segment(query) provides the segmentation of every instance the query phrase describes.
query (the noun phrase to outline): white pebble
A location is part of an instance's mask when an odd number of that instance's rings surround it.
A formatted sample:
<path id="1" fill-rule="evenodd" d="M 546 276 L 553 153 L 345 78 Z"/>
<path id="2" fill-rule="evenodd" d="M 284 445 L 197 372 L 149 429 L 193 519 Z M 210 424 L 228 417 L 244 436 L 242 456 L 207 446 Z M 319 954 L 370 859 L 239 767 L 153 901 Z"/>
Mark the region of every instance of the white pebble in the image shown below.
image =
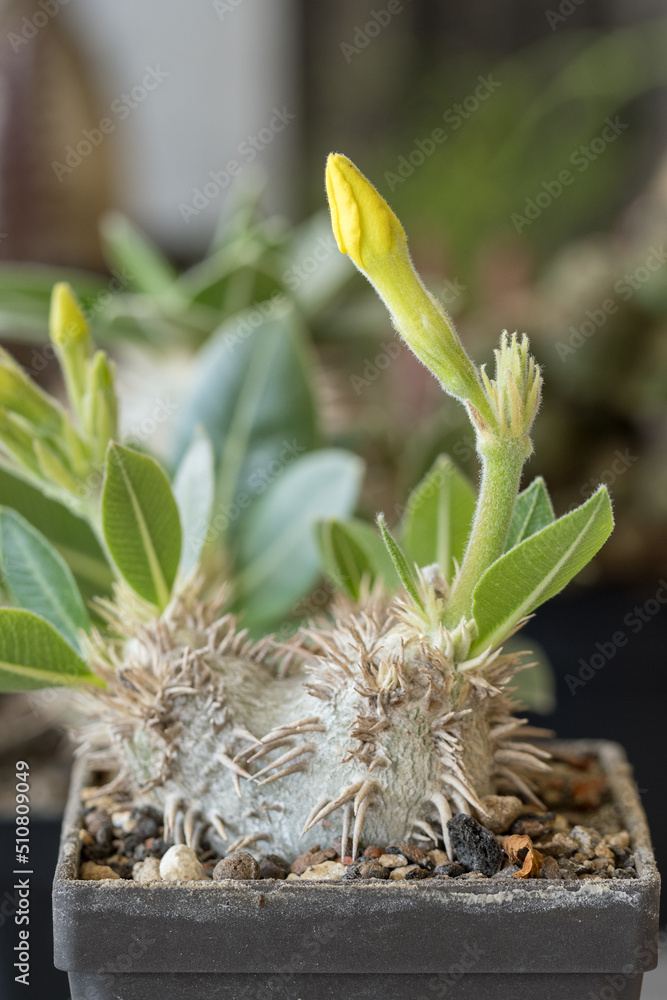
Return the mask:
<path id="1" fill-rule="evenodd" d="M 111 815 L 111 822 L 115 828 L 124 830 L 122 831 L 128 833 L 133 831 L 137 825 L 135 820 L 131 819 L 131 810 L 115 811 Z"/>
<path id="2" fill-rule="evenodd" d="M 340 880 L 347 870 L 345 865 L 341 863 L 329 860 L 308 868 L 301 876 L 301 879 L 334 880 Z"/>
<path id="3" fill-rule="evenodd" d="M 408 864 L 407 860 L 402 854 L 383 854 L 378 859 L 379 863 L 385 868 L 392 869 L 402 868 Z"/>
<path id="4" fill-rule="evenodd" d="M 134 881 L 144 884 L 155 881 L 161 881 L 162 877 L 160 873 L 160 861 L 156 858 L 149 858 L 134 864 L 132 876 Z"/>
<path id="5" fill-rule="evenodd" d="M 419 866 L 415 864 L 411 864 L 403 867 L 393 869 L 390 874 L 390 878 L 394 880 L 402 880 L 411 872 L 418 868 Z"/>
<path id="6" fill-rule="evenodd" d="M 161 878 L 166 881 L 183 880 L 202 880 L 206 878 L 204 870 L 193 849 L 185 845 L 179 844 L 169 848 L 160 862 L 159 871 Z"/>

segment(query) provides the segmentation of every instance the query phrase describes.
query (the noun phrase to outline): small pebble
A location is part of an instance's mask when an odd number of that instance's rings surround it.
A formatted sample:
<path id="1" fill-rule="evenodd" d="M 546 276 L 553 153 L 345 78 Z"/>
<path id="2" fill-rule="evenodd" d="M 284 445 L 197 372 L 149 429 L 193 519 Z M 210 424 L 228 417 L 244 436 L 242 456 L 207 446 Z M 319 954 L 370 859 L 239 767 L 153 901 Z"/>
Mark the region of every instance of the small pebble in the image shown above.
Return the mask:
<path id="1" fill-rule="evenodd" d="M 79 838 L 81 842 L 84 847 L 89 846 L 95 844 L 95 840 L 87 830 L 81 829 L 79 832 Z"/>
<path id="2" fill-rule="evenodd" d="M 541 877 L 547 879 L 557 879 L 561 877 L 558 862 L 554 857 L 544 857 L 541 873 Z"/>
<path id="3" fill-rule="evenodd" d="M 373 879 L 388 879 L 390 875 L 389 869 L 381 864 L 380 861 L 372 858 L 364 858 L 347 868 L 342 880 L 349 881 L 360 879 L 364 880 Z"/>
<path id="4" fill-rule="evenodd" d="M 570 838 L 576 841 L 581 852 L 585 855 L 590 858 L 594 856 L 595 850 L 602 837 L 595 828 L 578 825 L 573 827 L 569 834 Z"/>
<path id="5" fill-rule="evenodd" d="M 134 881 L 143 884 L 156 881 L 162 881 L 162 877 L 160 873 L 160 861 L 156 858 L 149 858 L 145 860 L 135 863 L 132 869 L 132 877 Z"/>
<path id="6" fill-rule="evenodd" d="M 601 858 L 605 858 L 609 861 L 613 861 L 615 859 L 615 855 L 613 851 L 604 842 L 600 842 L 596 847 L 594 852 L 596 857 Z"/>
<path id="7" fill-rule="evenodd" d="M 617 847 L 623 849 L 627 849 L 630 845 L 630 834 L 624 830 L 607 836 L 606 840 L 610 847 Z"/>
<path id="8" fill-rule="evenodd" d="M 390 877 L 393 880 L 405 880 L 409 873 L 419 868 L 419 866 L 415 864 L 411 864 L 403 867 L 391 870 Z"/>
<path id="9" fill-rule="evenodd" d="M 441 877 L 455 878 L 465 874 L 466 870 L 464 866 L 456 862 L 451 862 L 437 867 L 434 872 L 434 876 Z"/>
<path id="10" fill-rule="evenodd" d="M 521 870 L 521 865 L 515 864 L 511 864 L 495 873 L 496 874 L 491 877 L 496 880 L 502 879 L 513 878 L 515 874 Z"/>
<path id="11" fill-rule="evenodd" d="M 496 873 L 500 868 L 503 860 L 503 851 L 494 836 L 471 817 L 463 813 L 459 813 L 450 820 L 447 825 L 453 847 L 458 861 L 471 871 L 479 872 L 489 877 Z"/>
<path id="12" fill-rule="evenodd" d="M 395 843 L 386 847 L 385 854 L 392 855 L 401 854 L 412 864 L 422 865 L 425 861 L 427 856 L 425 851 L 417 845 L 410 843 Z"/>
<path id="13" fill-rule="evenodd" d="M 365 857 L 369 857 L 371 858 L 378 859 L 386 853 L 379 846 L 373 845 L 366 848 L 363 853 Z"/>
<path id="14" fill-rule="evenodd" d="M 271 856 L 261 857 L 259 861 L 260 873 L 260 878 L 265 879 L 276 879 L 285 880 L 289 871 L 289 866 L 286 861 L 279 865 Z"/>
<path id="15" fill-rule="evenodd" d="M 524 806 L 522 802 L 518 797 L 510 795 L 489 795 L 479 799 L 484 811 L 481 817 L 484 826 L 494 833 L 503 833 L 507 831 L 523 810 Z"/>
<path id="16" fill-rule="evenodd" d="M 406 880 L 415 880 L 429 878 L 433 877 L 433 874 L 431 870 L 421 866 L 408 866 L 409 869 L 404 876 Z"/>
<path id="17" fill-rule="evenodd" d="M 205 876 L 204 870 L 194 850 L 186 845 L 179 844 L 169 848 L 161 859 L 159 869 L 163 881 L 188 880 L 203 880 Z"/>
<path id="18" fill-rule="evenodd" d="M 301 880 L 301 876 L 295 873 L 290 872 L 287 876 L 287 880 Z"/>
<path id="19" fill-rule="evenodd" d="M 393 869 L 406 866 L 408 862 L 405 856 L 400 854 L 383 854 L 377 859 L 380 865 L 388 869 Z"/>
<path id="20" fill-rule="evenodd" d="M 301 874 L 301 880 L 319 880 L 336 881 L 341 879 L 345 874 L 347 870 L 345 865 L 331 860 L 327 860 L 311 867 Z"/>
<path id="21" fill-rule="evenodd" d="M 317 845 L 297 858 L 290 867 L 290 873 L 301 874 L 308 868 L 322 863 L 328 860 L 333 860 L 337 856 L 336 851 L 332 848 L 323 850 Z"/>
<path id="22" fill-rule="evenodd" d="M 132 810 L 126 810 L 113 812 L 111 815 L 111 821 L 114 827 L 121 830 L 126 833 L 130 833 L 136 828 L 136 821 L 132 817 Z"/>
<path id="23" fill-rule="evenodd" d="M 106 810 L 97 808 L 87 814 L 84 818 L 85 827 L 92 836 L 96 838 L 99 829 L 105 825 L 110 823 L 110 815 Z"/>
<path id="24" fill-rule="evenodd" d="M 432 864 L 434 869 L 442 865 L 449 863 L 449 859 L 445 851 L 435 849 L 437 850 L 428 851 L 427 858 Z"/>
<path id="25" fill-rule="evenodd" d="M 260 865 L 250 852 L 238 851 L 229 854 L 218 862 L 213 870 L 213 879 L 218 881 L 226 879 L 243 880 L 252 880 L 260 878 Z"/>
<path id="26" fill-rule="evenodd" d="M 86 861 L 81 864 L 80 873 L 80 878 L 84 880 L 93 880 L 97 881 L 109 879 L 119 879 L 120 877 L 114 870 L 107 865 L 99 865 L 94 862 Z"/>
<path id="27" fill-rule="evenodd" d="M 553 829 L 553 824 L 555 817 L 553 813 L 546 813 L 544 814 L 528 814 L 521 816 L 512 824 L 511 833 L 515 835 L 528 836 L 534 841 L 542 837 Z"/>

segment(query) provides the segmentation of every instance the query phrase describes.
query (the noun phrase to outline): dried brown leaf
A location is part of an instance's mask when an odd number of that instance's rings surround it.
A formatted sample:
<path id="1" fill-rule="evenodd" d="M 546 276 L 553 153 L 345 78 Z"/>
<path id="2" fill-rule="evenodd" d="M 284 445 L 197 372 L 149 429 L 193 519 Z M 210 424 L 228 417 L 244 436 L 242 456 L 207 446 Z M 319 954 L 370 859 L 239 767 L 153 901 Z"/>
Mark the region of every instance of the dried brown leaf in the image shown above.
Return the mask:
<path id="1" fill-rule="evenodd" d="M 544 859 L 542 854 L 533 847 L 531 838 L 526 835 L 512 835 L 504 839 L 503 848 L 512 864 L 522 863 L 522 868 L 512 876 L 515 878 L 534 878 L 538 876 L 542 868 Z"/>

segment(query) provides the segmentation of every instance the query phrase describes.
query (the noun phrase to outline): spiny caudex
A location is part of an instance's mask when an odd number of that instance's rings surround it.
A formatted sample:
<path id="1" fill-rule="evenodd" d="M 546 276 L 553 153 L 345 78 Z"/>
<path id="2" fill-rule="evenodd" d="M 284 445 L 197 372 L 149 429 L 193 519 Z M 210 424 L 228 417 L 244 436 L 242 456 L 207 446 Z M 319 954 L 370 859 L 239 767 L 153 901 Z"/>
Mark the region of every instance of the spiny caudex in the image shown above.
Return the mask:
<path id="1" fill-rule="evenodd" d="M 411 262 L 403 229 L 388 205 L 348 159 L 332 153 L 327 164 L 326 183 L 335 238 L 385 301 L 397 331 L 448 392 L 464 404 L 474 427 L 482 469 L 478 492 L 444 455 L 414 492 L 393 535 L 380 515 L 378 531 L 358 521 L 322 523 L 317 529 L 325 566 L 344 591 L 326 620 L 314 621 L 286 645 L 270 639 L 254 642 L 225 609 L 225 595 L 204 598 L 200 573 L 184 574 L 181 549 L 189 535 L 166 476 L 153 459 L 111 442 L 116 430 L 113 374 L 103 355 L 93 355 L 84 323 L 66 288 L 56 288 L 52 326 L 72 407 L 71 416 L 34 387 L 6 355 L 0 364 L 1 437 L 4 447 L 49 494 L 69 499 L 89 520 L 118 575 L 113 598 L 100 598 L 95 607 L 107 624 L 93 628 L 63 559 L 30 524 L 10 510 L 0 512 L 3 572 L 15 607 L 0 610 L 1 675 L 6 690 L 56 683 L 87 686 L 93 716 L 84 741 L 97 763 L 121 766 L 116 784 L 165 807 L 167 836 L 196 845 L 206 830 L 229 850 L 245 847 L 295 856 L 319 841 L 351 837 L 353 856 L 362 840 L 384 844 L 413 838 L 448 845 L 447 821 L 456 812 L 485 817 L 485 795 L 515 792 L 536 803 L 534 775 L 549 768 L 548 754 L 533 741 L 540 734 L 515 716 L 512 681 L 526 657 L 502 648 L 537 606 L 558 592 L 595 554 L 612 530 L 611 504 L 603 486 L 582 506 L 557 520 L 541 478 L 520 492 L 521 470 L 532 449 L 530 431 L 539 406 L 542 380 L 525 337 L 502 335 L 493 378 L 469 359 L 444 309 L 423 285 Z M 27 587 L 12 555 L 17 546 L 41 554 L 45 575 L 61 581 L 56 610 L 38 587 Z"/>

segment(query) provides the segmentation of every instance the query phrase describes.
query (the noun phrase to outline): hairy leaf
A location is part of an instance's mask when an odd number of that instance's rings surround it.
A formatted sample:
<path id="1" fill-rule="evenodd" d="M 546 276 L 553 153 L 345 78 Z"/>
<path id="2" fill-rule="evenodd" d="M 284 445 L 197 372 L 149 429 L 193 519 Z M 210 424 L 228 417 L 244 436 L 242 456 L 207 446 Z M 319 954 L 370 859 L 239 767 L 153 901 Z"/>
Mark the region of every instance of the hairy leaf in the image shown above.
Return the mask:
<path id="1" fill-rule="evenodd" d="M 313 448 L 317 442 L 315 410 L 304 336 L 291 311 L 281 311 L 268 301 L 264 306 L 269 315 L 257 318 L 258 310 L 239 314 L 223 325 L 200 353 L 197 373 L 185 403 L 180 412 L 176 436 L 176 459 L 180 460 L 191 440 L 196 426 L 202 425 L 209 435 L 218 464 L 216 508 L 223 512 L 238 508 L 245 511 L 280 473 L 283 467 Z"/>
<path id="2" fill-rule="evenodd" d="M 16 510 L 44 535 L 64 559 L 74 575 L 85 599 L 110 593 L 113 574 L 98 540 L 87 522 L 71 513 L 63 504 L 46 496 L 38 489 L 20 477 L 0 466 L 0 505 Z"/>
<path id="3" fill-rule="evenodd" d="M 165 473 L 154 460 L 120 445 L 112 444 L 108 449 L 106 471 L 102 500 L 102 520 L 105 539 L 111 555 L 121 574 L 138 595 L 162 609 L 167 606 L 180 559 L 182 536 L 178 508 Z"/>
<path id="4" fill-rule="evenodd" d="M 475 507 L 475 494 L 471 483 L 457 468 L 447 455 L 438 458 L 431 469 L 410 495 L 400 528 L 401 543 L 408 558 L 421 567 L 437 562 L 447 580 L 451 580 L 455 571 L 455 560 L 460 566 L 473 520 Z"/>
<path id="5" fill-rule="evenodd" d="M 379 535 L 370 525 L 358 520 L 341 521 L 333 519 L 317 524 L 317 538 L 324 568 L 338 587 L 357 601 L 361 594 L 361 586 L 364 579 L 372 586 L 379 577 L 390 588 L 395 577 L 393 564 Z"/>
<path id="6" fill-rule="evenodd" d="M 419 595 L 416 578 L 409 565 L 402 550 L 388 529 L 384 515 L 380 513 L 377 518 L 377 522 L 383 541 L 390 556 L 399 579 L 416 604 L 423 609 L 423 603 Z"/>
<path id="7" fill-rule="evenodd" d="M 528 488 L 520 493 L 517 499 L 505 546 L 506 552 L 524 540 L 554 521 L 555 517 L 552 504 L 546 486 L 542 477 L 536 477 Z"/>
<path id="8" fill-rule="evenodd" d="M 34 612 L 53 624 L 66 640 L 79 652 L 79 630 L 89 630 L 90 619 L 72 574 L 62 558 L 42 535 L 15 511 L 0 508 L 0 565 L 7 589 L 14 603 L 24 609 Z"/>
<path id="9" fill-rule="evenodd" d="M 350 514 L 356 503 L 363 471 L 362 462 L 355 456 L 341 450 L 327 449 L 305 456 L 286 468 L 283 473 L 256 502 L 240 525 L 236 567 L 236 607 L 246 613 L 246 620 L 254 624 L 272 622 L 285 613 L 295 611 L 295 604 L 315 583 L 319 574 L 319 562 L 314 528 L 316 523 L 326 517 L 344 518 Z"/>
<path id="10" fill-rule="evenodd" d="M 87 665 L 50 623 L 29 611 L 16 609 L 0 608 L 0 691 L 34 690 L 45 687 L 62 685 L 75 686 L 89 684 L 104 688 L 104 682 L 89 671 Z"/>
<path id="11" fill-rule="evenodd" d="M 595 555 L 613 529 L 613 517 L 608 493 L 605 487 L 600 487 L 592 497 L 581 506 L 529 537 L 494 562 L 484 574 L 475 588 L 473 596 L 473 616 L 478 626 L 479 636 L 471 651 L 472 655 L 501 642 L 523 618 L 561 590 Z"/>
<path id="12" fill-rule="evenodd" d="M 209 439 L 203 428 L 199 428 L 181 462 L 175 476 L 173 486 L 174 495 L 179 509 L 183 535 L 182 549 L 179 569 L 183 579 L 187 579 L 198 564 L 205 542 L 209 525 L 213 503 L 215 482 L 213 450 Z"/>

